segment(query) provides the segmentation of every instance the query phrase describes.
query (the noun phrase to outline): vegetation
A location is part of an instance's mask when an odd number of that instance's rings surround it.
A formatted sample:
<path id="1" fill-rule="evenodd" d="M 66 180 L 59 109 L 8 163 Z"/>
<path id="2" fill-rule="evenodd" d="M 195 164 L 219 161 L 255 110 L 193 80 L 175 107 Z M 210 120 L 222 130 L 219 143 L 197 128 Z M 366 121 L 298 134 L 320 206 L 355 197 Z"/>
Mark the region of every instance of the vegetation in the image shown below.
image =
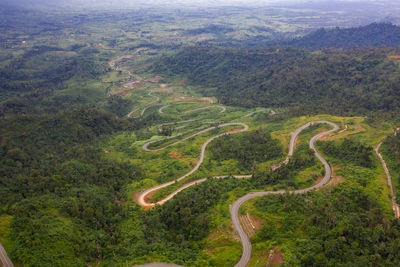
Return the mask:
<path id="1" fill-rule="evenodd" d="M 373 154 L 373 147 L 366 146 L 359 142 L 347 138 L 341 141 L 339 145 L 335 145 L 335 141 L 318 141 L 318 147 L 326 154 L 342 160 L 346 162 L 364 167 L 374 167 Z"/>
<path id="2" fill-rule="evenodd" d="M 135 173 L 139 175 L 140 169 L 130 164 L 111 161 L 103 157 L 103 152 L 95 146 L 99 137 L 117 131 L 137 127 L 128 121 L 119 119 L 109 113 L 93 109 L 48 115 L 16 116 L 1 120 L 1 134 L 2 138 L 0 163 L 1 187 L 1 214 L 13 214 L 10 238 L 13 242 L 11 257 L 33 266 L 69 265 L 73 263 L 80 266 L 95 259 L 102 259 L 109 250 L 109 246 L 118 241 L 116 228 L 121 218 L 122 207 L 118 203 L 120 198 L 119 193 L 125 184 L 135 179 Z"/>
<path id="3" fill-rule="evenodd" d="M 391 23 L 373 23 L 368 25 L 355 28 L 350 28 L 320 29 L 305 36 L 285 43 L 285 45 L 313 49 L 340 48 L 349 49 L 357 47 L 395 47 L 400 45 L 400 27 L 396 26 Z"/>
<path id="4" fill-rule="evenodd" d="M 277 158 L 282 157 L 281 147 L 278 140 L 272 139 L 270 133 L 265 131 L 263 128 L 250 133 L 242 134 L 239 136 L 230 136 L 218 139 L 213 142 L 210 148 L 212 155 L 211 159 L 216 160 L 223 161 L 231 159 L 235 159 L 238 161 L 237 166 L 240 169 L 250 171 L 249 168 L 257 163 L 266 162 Z"/>
<path id="5" fill-rule="evenodd" d="M 176 263 L 188 266 L 195 265 L 209 266 L 207 256 L 201 251 L 202 241 L 209 233 L 214 226 L 212 216 L 209 212 L 214 206 L 228 198 L 228 192 L 237 187 L 246 185 L 246 181 L 234 179 L 226 179 L 218 181 L 215 179 L 210 179 L 206 182 L 201 184 L 195 188 L 191 188 L 182 192 L 170 201 L 147 212 L 139 211 L 129 214 L 131 215 L 124 224 L 123 231 L 121 234 L 121 246 L 123 250 L 122 256 L 127 259 L 138 258 L 132 263 L 145 263 L 151 261 L 162 261 L 166 259 L 172 260 Z M 140 224 L 138 225 L 139 218 L 142 218 Z"/>
<path id="6" fill-rule="evenodd" d="M 400 194 L 400 163 L 399 159 L 400 141 L 399 135 L 398 134 L 395 136 L 388 136 L 384 141 L 380 149 L 380 151 L 384 159 L 391 174 L 393 184 L 396 197 L 399 198 Z"/>
<path id="7" fill-rule="evenodd" d="M 260 106 L 289 107 L 293 110 L 293 114 L 319 113 L 323 112 L 337 114 L 366 114 L 373 111 L 399 112 L 397 101 L 400 75 L 400 70 L 395 62 L 389 59 L 387 55 L 399 53 L 396 49 L 357 49 L 344 52 L 332 51 L 313 52 L 306 50 L 294 48 L 246 49 L 238 50 L 191 47 L 183 50 L 172 56 L 163 58 L 153 66 L 153 71 L 167 76 L 176 75 L 187 78 L 189 82 L 207 88 L 202 90 L 203 94 L 216 95 L 221 103 L 238 106 L 251 107 Z"/>
<path id="8" fill-rule="evenodd" d="M 254 204 L 257 209 L 270 215 L 263 227 L 254 238 L 254 242 L 266 241 L 271 245 L 283 244 L 286 264 L 300 266 L 327 266 L 350 265 L 363 266 L 373 264 L 380 266 L 396 266 L 400 257 L 398 248 L 400 243 L 399 226 L 397 221 L 392 221 L 382 211 L 380 206 L 371 192 L 366 191 L 358 183 L 346 182 L 330 189 L 304 195 L 268 196 L 258 200 Z"/>
<path id="9" fill-rule="evenodd" d="M 395 48 L 311 51 L 297 48 L 259 48 L 276 40 L 301 35 L 316 27 L 359 23 L 366 16 L 353 13 L 353 8 L 340 8 L 327 12 L 318 20 L 310 9 L 217 7 L 211 10 L 193 9 L 151 8 L 117 11 L 68 10 L 64 8 L 50 12 L 14 8 L 6 1 L 0 5 L 0 241 L 15 264 L 26 266 L 126 266 L 158 261 L 173 262 L 187 266 L 232 266 L 240 257 L 241 247 L 231 227 L 229 204 L 250 191 L 304 188 L 315 184 L 324 173 L 323 167 L 309 149 L 308 140 L 327 125 L 315 125 L 302 132 L 290 163 L 272 171 L 286 156 L 291 132 L 311 120 L 331 120 L 344 129 L 318 142 L 317 147 L 333 166 L 335 175 L 327 188 L 304 195 L 271 196 L 246 202 L 239 212 L 260 218 L 253 240 L 254 246 L 253 260 L 260 255 L 258 265 L 265 265 L 271 248 L 281 247 L 285 264 L 292 265 L 395 265 L 399 258 L 399 224 L 392 216 L 383 170 L 371 148 L 392 131 L 392 118 L 398 114 L 399 70 L 396 60 L 399 50 Z M 150 197 L 157 201 L 189 181 L 209 177 L 204 183 L 185 190 L 163 205 L 148 210 L 142 209 L 135 202 L 140 191 L 181 177 L 195 166 L 204 142 L 215 135 L 238 131 L 238 126 L 226 126 L 213 129 L 156 152 L 144 151 L 142 145 L 157 140 L 148 148 L 162 148 L 202 130 L 228 122 L 241 122 L 249 125 L 249 131 L 218 137 L 207 146 L 204 162 L 196 172 Z M 397 167 L 398 137 L 391 137 L 381 146 L 398 190 Z M 251 174 L 251 179 L 214 179 L 210 177 Z M 309 114 L 368 114 L 370 118 Z M 225 109 L 204 108 L 217 102 L 226 103 Z M 31 4 L 41 6 L 46 1 L 37 1 Z M 276 114 L 272 116 L 269 107 L 274 107 Z"/>

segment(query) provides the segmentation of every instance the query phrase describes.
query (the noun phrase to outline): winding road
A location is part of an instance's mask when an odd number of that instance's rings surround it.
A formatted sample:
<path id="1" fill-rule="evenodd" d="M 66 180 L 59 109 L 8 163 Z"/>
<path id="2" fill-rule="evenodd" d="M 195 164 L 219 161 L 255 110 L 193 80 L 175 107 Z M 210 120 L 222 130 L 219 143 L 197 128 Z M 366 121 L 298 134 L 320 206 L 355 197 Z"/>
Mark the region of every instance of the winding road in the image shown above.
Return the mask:
<path id="1" fill-rule="evenodd" d="M 139 115 L 137 116 L 132 117 L 132 114 L 139 110 L 139 108 L 135 109 L 128 114 L 126 115 L 130 118 L 138 118 L 142 117 L 147 109 L 151 107 L 151 105 L 160 101 L 160 98 L 157 96 L 153 96 L 151 91 L 150 93 L 149 91 L 148 95 L 154 98 L 156 98 L 152 101 L 148 102 Z"/>
<path id="2" fill-rule="evenodd" d="M 312 121 L 301 126 L 293 133 L 290 140 L 289 151 L 287 157 L 277 168 L 283 164 L 287 164 L 292 156 L 294 151 L 296 139 L 301 132 L 308 127 L 315 124 L 327 124 L 333 127 L 331 130 L 325 131 L 313 136 L 309 142 L 309 147 L 313 150 L 315 155 L 324 166 L 325 172 L 325 176 L 319 183 L 307 188 L 296 190 L 287 190 L 256 192 L 251 192 L 236 200 L 230 207 L 230 211 L 233 225 L 240 238 L 242 245 L 242 256 L 234 267 L 245 267 L 249 263 L 251 256 L 252 246 L 239 221 L 238 213 L 242 204 L 251 199 L 259 196 L 285 194 L 289 193 L 296 194 L 302 194 L 322 187 L 328 182 L 332 174 L 332 170 L 327 162 L 318 152 L 315 148 L 315 142 L 318 138 L 331 133 L 339 129 L 338 125 L 332 122 L 326 121 Z M 144 207 L 152 207 L 156 205 L 161 205 L 171 199 L 177 194 L 183 190 L 190 187 L 203 182 L 207 180 L 207 178 L 198 179 L 185 184 L 173 192 L 163 199 L 155 203 L 147 202 L 146 197 L 147 196 L 162 188 L 164 188 L 184 179 L 197 171 L 203 162 L 205 155 L 205 151 L 209 143 L 218 138 L 227 135 L 247 131 L 249 127 L 247 124 L 239 122 L 233 122 L 229 123 L 225 123 L 207 128 L 201 127 L 194 130 L 201 130 L 193 134 L 166 146 L 156 149 L 147 148 L 150 144 L 174 138 L 182 135 L 191 131 L 184 132 L 162 139 L 149 142 L 143 145 L 142 149 L 146 151 L 153 152 L 162 150 L 187 140 L 196 136 L 215 129 L 227 126 L 242 126 L 241 130 L 230 131 L 216 135 L 206 140 L 201 147 L 200 157 L 195 166 L 187 173 L 173 181 L 152 187 L 140 193 L 138 199 L 138 204 Z M 218 107 L 221 108 L 221 112 L 225 112 L 226 108 L 219 105 L 214 105 L 197 108 L 183 113 L 190 113 L 205 109 Z M 147 108 L 152 104 L 160 100 L 156 96 L 156 100 L 148 103 L 137 118 L 142 116 Z M 376 151 L 383 163 L 386 172 L 389 178 L 389 175 L 386 166 L 381 156 L 378 151 L 381 144 L 379 144 Z M 243 118 L 252 116 L 253 114 L 266 111 L 266 109 L 255 111 L 243 116 Z M 166 266 L 165 263 L 150 263 L 143 266 Z M 160 114 L 164 113 L 163 110 L 172 104 L 168 104 L 157 110 Z M 248 178 L 252 175 L 242 175 L 233 177 L 237 178 Z M 159 131 L 163 125 L 175 124 L 173 123 L 166 123 L 158 126 Z M 197 103 L 195 102 L 179 102 L 174 104 Z M 128 114 L 129 117 L 139 109 L 137 109 Z M 176 123 L 190 122 L 195 120 L 187 120 Z M 216 176 L 213 178 L 224 178 L 228 176 Z M 398 205 L 395 211 L 398 218 Z M 393 198 L 394 196 L 392 186 L 391 188 Z M 271 114 L 276 114 L 272 110 Z"/>
<path id="3" fill-rule="evenodd" d="M 178 178 L 174 181 L 171 181 L 151 188 L 141 192 L 138 198 L 138 204 L 144 207 L 151 207 L 157 204 L 163 204 L 174 196 L 181 191 L 188 187 L 187 184 L 182 187 L 164 199 L 156 203 L 150 203 L 145 200 L 145 197 L 151 193 L 168 186 L 173 184 L 177 181 L 181 181 L 198 170 L 204 160 L 206 147 L 211 142 L 215 139 L 219 137 L 231 134 L 242 132 L 248 130 L 248 125 L 244 123 L 225 123 L 217 126 L 210 127 L 194 134 L 190 136 L 176 142 L 172 144 L 159 149 L 152 151 L 158 151 L 181 142 L 198 135 L 215 129 L 227 126 L 242 126 L 243 128 L 239 130 L 235 131 L 222 133 L 212 137 L 207 140 L 203 144 L 201 148 L 200 157 L 197 163 L 194 168 L 184 175 Z M 148 145 L 154 142 L 149 142 L 144 145 L 143 149 L 147 148 Z M 198 179 L 193 185 L 201 182 Z"/>
<path id="4" fill-rule="evenodd" d="M 325 159 L 319 154 L 314 145 L 317 139 L 323 136 L 338 130 L 339 126 L 333 122 L 325 121 L 312 121 L 301 126 L 292 134 L 290 142 L 288 155 L 286 159 L 282 164 L 287 164 L 294 152 L 296 139 L 301 132 L 308 127 L 315 124 L 327 124 L 333 127 L 332 129 L 318 134 L 311 138 L 309 145 L 310 149 L 314 150 L 315 156 L 323 163 L 325 170 L 325 177 L 317 184 L 307 188 L 297 190 L 285 191 L 287 190 L 259 192 L 251 192 L 240 198 L 234 202 L 230 209 L 232 221 L 235 229 L 239 235 L 242 245 L 242 255 L 240 261 L 234 266 L 239 267 L 247 266 L 249 260 L 250 262 L 252 246 L 239 221 L 238 212 L 241 205 L 248 200 L 260 196 L 278 194 L 285 194 L 287 193 L 300 194 L 320 188 L 328 182 L 332 174 L 331 168 Z M 204 132 L 220 127 L 231 125 L 239 125 L 243 127 L 240 131 L 228 132 L 217 135 L 210 138 L 204 142 L 201 148 L 200 158 L 194 168 L 186 174 L 176 180 L 179 181 L 194 173 L 200 166 L 204 160 L 205 150 L 208 144 L 215 139 L 225 135 L 246 131 L 248 130 L 248 125 L 243 123 L 226 123 L 206 129 L 160 149 L 164 149 L 168 147 L 193 137 Z M 171 199 L 177 194 L 183 190 L 190 187 L 203 182 L 207 180 L 207 178 L 202 178 L 185 184 L 169 195 L 156 203 L 150 203 L 145 200 L 146 196 L 162 188 L 164 188 L 175 183 L 175 181 L 168 182 L 151 188 L 144 191 L 139 195 L 138 204 L 144 207 L 151 207 L 157 205 L 155 204 L 161 205 Z M 236 178 L 248 178 L 252 175 L 243 175 L 241 176 L 233 176 Z M 213 178 L 224 178 L 228 176 L 216 176 Z"/>
<path id="5" fill-rule="evenodd" d="M 382 140 L 377 146 L 375 150 L 381 162 L 387 177 L 389 187 L 391 192 L 392 202 L 392 208 L 394 212 L 395 216 L 395 218 L 399 218 L 400 214 L 400 211 L 399 206 L 397 203 L 396 198 L 393 187 L 391 175 L 388 169 L 385 161 L 379 151 L 380 148 L 383 142 Z M 395 130 L 395 134 L 396 136 L 396 132 Z"/>
<path id="6" fill-rule="evenodd" d="M 293 134 L 290 141 L 290 146 L 288 155 L 289 157 L 293 155 L 295 141 L 299 133 L 306 128 L 314 124 L 318 124 L 322 123 L 331 125 L 333 129 L 320 133 L 316 135 L 311 139 L 309 143 L 309 147 L 314 151 L 316 157 L 321 161 L 324 166 L 325 170 L 325 175 L 323 179 L 317 184 L 307 188 L 303 189 L 287 191 L 285 190 L 275 191 L 257 192 L 253 192 L 249 193 L 235 201 L 230 209 L 233 225 L 235 229 L 239 235 L 242 245 L 242 254 L 241 258 L 235 267 L 246 267 L 251 257 L 252 246 L 239 221 L 238 214 L 240 206 L 245 202 L 251 198 L 268 195 L 287 194 L 285 193 L 301 194 L 321 187 L 326 184 L 329 180 L 331 176 L 332 172 L 330 167 L 326 160 L 318 153 L 314 146 L 316 140 L 322 136 L 333 132 L 339 129 L 338 125 L 334 123 L 326 121 L 314 121 L 306 124 L 297 129 Z"/>

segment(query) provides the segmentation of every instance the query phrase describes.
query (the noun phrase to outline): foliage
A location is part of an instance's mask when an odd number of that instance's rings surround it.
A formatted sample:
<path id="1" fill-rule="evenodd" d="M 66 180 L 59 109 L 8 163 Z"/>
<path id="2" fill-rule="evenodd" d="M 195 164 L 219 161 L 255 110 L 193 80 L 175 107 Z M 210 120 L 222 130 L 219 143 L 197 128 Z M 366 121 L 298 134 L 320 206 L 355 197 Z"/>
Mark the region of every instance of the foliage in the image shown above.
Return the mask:
<path id="1" fill-rule="evenodd" d="M 314 49 L 338 48 L 349 49 L 356 47 L 383 47 L 381 46 L 390 47 L 395 47 L 400 45 L 400 27 L 397 26 L 390 23 L 373 23 L 368 25 L 354 28 L 342 28 L 326 29 L 322 28 L 305 36 L 288 42 L 283 42 L 284 45 Z"/>
<path id="2" fill-rule="evenodd" d="M 352 140 L 354 139 L 345 138 L 344 140 L 339 142 L 331 141 L 317 141 L 317 145 L 321 150 L 324 153 L 330 156 L 340 159 L 345 162 L 347 162 L 358 165 L 364 167 L 371 168 L 369 167 L 374 167 L 373 156 L 373 148 L 365 145 L 357 141 Z"/>
<path id="3" fill-rule="evenodd" d="M 398 221 L 392 221 L 382 211 L 372 192 L 368 192 L 362 187 L 354 183 L 345 182 L 332 188 L 303 195 L 267 196 L 255 202 L 257 209 L 279 214 L 279 222 L 271 221 L 265 225 L 256 237 L 257 241 L 265 240 L 281 242 L 289 238 L 292 240 L 284 247 L 291 252 L 285 260 L 288 265 L 305 266 L 366 266 L 372 264 L 379 266 L 397 266 L 399 256 L 400 234 Z"/>
<path id="4" fill-rule="evenodd" d="M 84 109 L 47 115 L 14 116 L 0 119 L 2 141 L 0 149 L 0 163 L 1 213 L 8 213 L 14 215 L 11 225 L 11 239 L 16 241 L 10 253 L 12 258 L 18 259 L 28 266 L 64 266 L 73 263 L 77 266 L 81 266 L 95 259 L 101 259 L 118 240 L 117 224 L 124 217 L 123 208 L 119 203 L 119 193 L 126 184 L 136 178 L 134 174 L 140 174 L 140 169 L 126 162 L 113 162 L 103 157 L 103 152 L 94 145 L 101 136 L 122 130 L 139 127 L 128 121 L 123 120 L 110 113 L 93 109 Z"/>
<path id="5" fill-rule="evenodd" d="M 281 157 L 282 155 L 282 149 L 278 140 L 272 139 L 270 133 L 263 129 L 258 129 L 258 130 L 233 136 L 228 136 L 224 138 L 220 138 L 214 141 L 213 142 L 210 147 L 210 151 L 212 151 L 212 159 L 222 161 L 232 159 L 238 159 L 238 168 L 249 171 L 254 164 L 264 162 Z"/>
<path id="6" fill-rule="evenodd" d="M 205 94 L 216 94 L 220 102 L 229 105 L 251 107 L 258 106 L 291 107 L 293 114 L 319 113 L 324 112 L 332 114 L 365 114 L 372 111 L 382 110 L 386 111 L 399 112 L 398 104 L 399 98 L 400 71 L 397 65 L 387 58 L 388 54 L 398 54 L 398 49 L 379 48 L 354 49 L 343 52 L 330 50 L 317 52 L 294 48 L 240 49 L 242 50 L 188 47 L 171 56 L 164 57 L 152 67 L 154 72 L 187 77 L 189 82 L 212 90 L 202 89 Z"/>
<path id="7" fill-rule="evenodd" d="M 400 162 L 399 158 L 400 146 L 400 135 L 398 134 L 395 136 L 388 136 L 384 141 L 381 146 L 380 151 L 384 159 L 391 174 L 393 184 L 396 197 L 397 197 L 397 202 L 400 195 Z"/>
<path id="8" fill-rule="evenodd" d="M 189 266 L 194 262 L 199 262 L 205 256 L 200 252 L 203 245 L 201 240 L 207 236 L 213 226 L 213 221 L 209 211 L 221 201 L 225 201 L 228 197 L 227 193 L 237 187 L 247 185 L 246 181 L 234 179 L 225 179 L 221 180 L 213 179 L 208 179 L 207 181 L 195 187 L 183 191 L 168 202 L 149 211 L 137 211 L 131 214 L 129 225 L 125 225 L 121 237 L 121 245 L 127 246 L 121 256 L 127 256 L 131 261 L 133 257 L 137 259 L 134 263 L 139 263 L 141 258 L 152 255 L 162 259 Z M 139 225 L 137 225 L 138 218 L 142 218 Z"/>

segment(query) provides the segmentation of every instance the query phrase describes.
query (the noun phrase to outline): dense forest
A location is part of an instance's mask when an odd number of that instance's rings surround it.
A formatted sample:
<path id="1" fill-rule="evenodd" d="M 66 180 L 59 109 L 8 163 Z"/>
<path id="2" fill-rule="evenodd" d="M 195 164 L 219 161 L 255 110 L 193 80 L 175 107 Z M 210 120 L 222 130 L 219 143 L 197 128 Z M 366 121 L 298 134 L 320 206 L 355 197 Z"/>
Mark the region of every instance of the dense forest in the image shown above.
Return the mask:
<path id="1" fill-rule="evenodd" d="M 129 121 L 120 119 L 111 113 L 95 109 L 82 109 L 68 112 L 61 112 L 50 115 L 41 115 L 11 116 L 0 120 L 1 129 L 0 172 L 1 207 L 0 214 L 14 214 L 11 229 L 11 239 L 15 241 L 14 248 L 10 253 L 11 257 L 34 266 L 72 265 L 81 266 L 95 258 L 102 258 L 108 247 L 116 242 L 117 224 L 121 220 L 122 208 L 119 204 L 119 193 L 125 184 L 135 179 L 136 175 L 140 175 L 140 169 L 131 164 L 104 159 L 104 153 L 95 145 L 101 136 L 118 131 L 138 128 L 139 126 Z"/>
<path id="2" fill-rule="evenodd" d="M 9 64 L 0 68 L 0 96 L 2 100 L 0 103 L 0 115 L 15 114 L 44 113 L 55 113 L 62 109 L 68 109 L 75 107 L 93 105 L 95 101 L 106 97 L 106 90 L 107 84 L 104 84 L 103 92 L 96 95 L 95 90 L 87 85 L 92 81 L 108 71 L 107 61 L 108 59 L 98 55 L 99 51 L 97 49 L 84 47 L 78 45 L 64 49 L 59 47 L 47 46 L 35 46 L 27 50 L 19 58 L 12 58 Z M 69 93 L 64 93 L 60 91 L 66 91 Z M 75 89 L 80 88 L 80 92 Z M 75 88 L 72 92 L 71 87 Z"/>
<path id="3" fill-rule="evenodd" d="M 230 159 L 237 159 L 237 167 L 242 170 L 251 171 L 251 166 L 253 166 L 258 162 L 264 162 L 281 157 L 283 156 L 281 146 L 278 140 L 272 139 L 270 133 L 262 129 L 258 129 L 258 130 L 238 136 L 228 136 L 223 139 L 216 139 L 211 145 L 210 149 L 212 152 L 211 159 L 222 161 Z"/>
<path id="4" fill-rule="evenodd" d="M 290 256 L 285 259 L 285 263 L 292 266 L 398 266 L 400 243 L 400 227 L 398 220 L 390 221 L 387 215 L 383 213 L 379 204 L 371 193 L 365 190 L 359 184 L 352 182 L 347 182 L 322 192 L 315 192 L 304 195 L 286 195 L 277 197 L 269 196 L 257 200 L 255 205 L 259 210 L 272 215 L 253 239 L 254 243 L 266 240 L 272 244 L 288 242 L 285 248 L 290 249 Z"/>
<path id="5" fill-rule="evenodd" d="M 290 107 L 299 114 L 319 113 L 342 114 L 365 114 L 372 111 L 382 111 L 399 112 L 400 70 L 397 64 L 387 57 L 400 53 L 399 49 L 356 49 L 345 51 L 329 50 L 314 52 L 302 49 L 291 48 L 245 49 L 239 50 L 189 47 L 176 54 L 163 58 L 152 67 L 152 71 L 169 76 L 176 75 L 187 78 L 189 83 L 202 86 L 201 92 L 207 95 L 216 95 L 222 104 L 249 107 L 259 106 L 278 107 Z"/>
<path id="6" fill-rule="evenodd" d="M 281 45 L 288 46 L 300 47 L 317 50 L 319 49 L 336 48 L 351 49 L 357 47 L 395 47 L 400 45 L 400 27 L 397 26 L 390 23 L 373 23 L 368 25 L 354 28 L 342 28 L 326 29 L 322 28 L 303 37 L 286 42 L 281 43 Z"/>

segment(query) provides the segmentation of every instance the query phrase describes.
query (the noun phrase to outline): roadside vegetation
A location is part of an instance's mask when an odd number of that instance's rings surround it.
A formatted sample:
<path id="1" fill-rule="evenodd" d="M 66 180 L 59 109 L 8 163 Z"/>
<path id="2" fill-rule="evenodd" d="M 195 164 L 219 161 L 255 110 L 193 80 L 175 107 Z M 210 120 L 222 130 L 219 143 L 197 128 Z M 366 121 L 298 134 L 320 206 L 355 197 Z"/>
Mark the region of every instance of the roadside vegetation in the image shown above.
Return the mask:
<path id="1" fill-rule="evenodd" d="M 287 156 L 291 132 L 309 121 L 328 120 L 340 125 L 341 130 L 317 141 L 317 148 L 333 167 L 334 177 L 324 189 L 302 195 L 267 196 L 244 203 L 240 211 L 243 221 L 248 217 L 254 224 L 251 234 L 254 251 L 251 265 L 264 266 L 267 261 L 298 266 L 350 266 L 359 265 L 396 266 L 400 257 L 400 225 L 393 217 L 384 172 L 373 150 L 383 138 L 392 134 L 398 113 L 399 71 L 395 56 L 400 54 L 398 48 L 311 51 L 297 48 L 248 48 L 297 34 L 303 34 L 323 22 L 313 22 L 304 29 L 302 11 L 291 11 L 292 17 L 276 16 L 268 27 L 258 26 L 260 19 L 248 18 L 256 13 L 263 19 L 273 14 L 285 14 L 288 10 L 239 10 L 232 8 L 216 9 L 204 19 L 205 11 L 157 10 L 78 14 L 66 12 L 52 17 L 26 10 L 23 16 L 14 10 L 0 9 L 0 67 L 0 240 L 16 266 L 117 266 L 142 264 L 152 262 L 172 262 L 188 266 L 233 266 L 240 257 L 241 246 L 231 224 L 229 205 L 250 191 L 299 189 L 315 185 L 324 174 L 323 167 L 308 147 L 310 138 L 328 127 L 324 125 L 311 126 L 300 134 L 293 157 L 288 164 L 274 170 Z M 186 183 L 202 178 L 209 178 L 205 182 L 182 191 L 164 205 L 144 210 L 137 203 L 138 193 L 155 185 L 176 180 L 196 166 L 204 141 L 222 133 L 235 133 L 214 139 L 205 151 L 205 160 L 198 170 L 183 180 L 153 194 L 149 200 L 160 200 Z M 398 157 L 399 136 L 390 136 L 382 144 L 382 152 L 392 173 L 396 193 L 400 194 Z M 230 122 L 249 125 L 249 131 L 237 133 L 244 126 L 230 125 L 213 129 L 179 142 L 202 130 Z M 338 16 L 332 12 L 325 21 L 338 22 Z M 232 175 L 251 175 L 251 178 L 235 179 Z M 221 19 L 230 17 L 230 24 L 221 23 Z M 227 176 L 221 180 L 213 176 Z"/>

